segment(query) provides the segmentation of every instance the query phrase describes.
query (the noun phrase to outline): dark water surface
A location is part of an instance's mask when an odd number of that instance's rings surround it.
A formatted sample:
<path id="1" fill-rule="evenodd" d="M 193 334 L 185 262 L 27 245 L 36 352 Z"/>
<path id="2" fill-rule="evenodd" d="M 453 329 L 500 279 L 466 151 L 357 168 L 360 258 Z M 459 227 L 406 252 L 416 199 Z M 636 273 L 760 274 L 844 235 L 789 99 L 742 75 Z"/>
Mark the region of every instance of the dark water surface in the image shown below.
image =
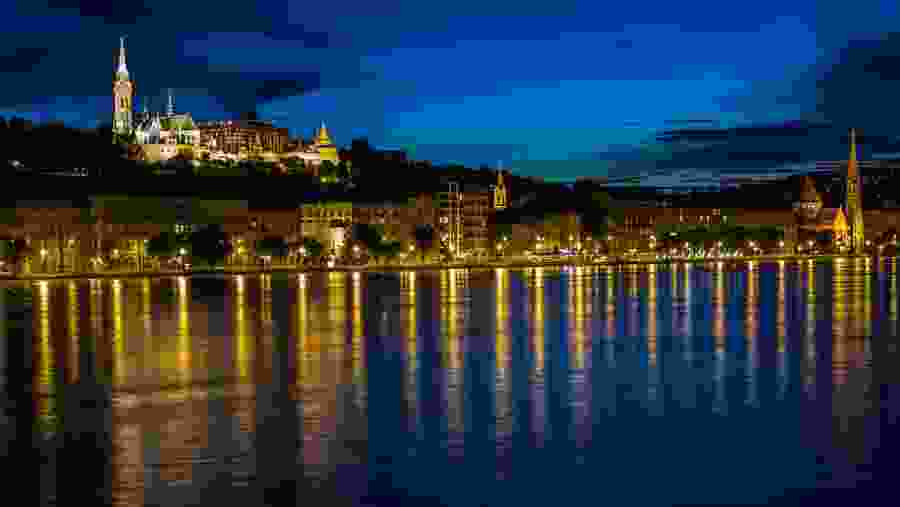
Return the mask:
<path id="1" fill-rule="evenodd" d="M 383 275 L 340 273 L 37 282 L 4 293 L 3 418 L 0 423 L 4 453 L 22 474 L 39 475 L 38 503 L 102 505 L 541 505 L 564 501 L 611 505 L 796 503 L 815 494 L 827 499 L 867 497 L 896 461 L 898 339 L 897 262 L 892 259 L 663 267 L 649 266 L 424 272 Z M 16 357 L 30 357 L 30 367 L 19 368 Z"/>

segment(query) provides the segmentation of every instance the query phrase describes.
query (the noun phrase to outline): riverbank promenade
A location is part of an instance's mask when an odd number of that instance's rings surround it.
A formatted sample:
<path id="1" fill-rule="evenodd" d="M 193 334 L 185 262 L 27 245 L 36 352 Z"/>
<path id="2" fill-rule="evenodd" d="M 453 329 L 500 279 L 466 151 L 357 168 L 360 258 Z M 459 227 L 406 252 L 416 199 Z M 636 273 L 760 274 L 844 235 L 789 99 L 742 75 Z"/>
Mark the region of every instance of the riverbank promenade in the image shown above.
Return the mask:
<path id="1" fill-rule="evenodd" d="M 100 278 L 156 277 L 258 274 L 267 273 L 342 272 L 386 272 L 420 270 L 461 269 L 524 269 L 540 267 L 596 266 L 655 265 L 661 266 L 685 264 L 736 267 L 751 262 L 772 262 L 829 261 L 837 259 L 847 259 L 880 258 L 874 255 L 772 255 L 737 257 L 706 257 L 672 258 L 656 260 L 632 257 L 587 258 L 577 257 L 560 260 L 543 260 L 536 262 L 522 257 L 475 262 L 454 261 L 439 263 L 401 262 L 372 263 L 365 265 L 306 266 L 298 264 L 236 265 L 210 267 L 203 266 L 189 269 L 110 269 L 88 272 L 37 272 L 13 274 L 0 272 L 0 280 L 34 280 Z"/>

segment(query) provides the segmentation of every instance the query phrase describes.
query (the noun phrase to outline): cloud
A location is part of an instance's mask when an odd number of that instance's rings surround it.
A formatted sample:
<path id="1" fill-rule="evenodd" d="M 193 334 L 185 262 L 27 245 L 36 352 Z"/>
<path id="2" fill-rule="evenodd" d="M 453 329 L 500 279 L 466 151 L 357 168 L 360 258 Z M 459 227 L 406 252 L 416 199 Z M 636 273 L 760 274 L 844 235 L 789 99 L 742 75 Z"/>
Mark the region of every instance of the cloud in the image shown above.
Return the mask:
<path id="1" fill-rule="evenodd" d="M 18 2 L 9 21 L 15 27 L 18 15 L 24 32 L 0 34 L 0 71 L 4 73 L 4 92 L 0 97 L 0 107 L 25 109 L 30 105 L 52 103 L 56 96 L 93 96 L 110 93 L 119 36 L 127 34 L 128 63 L 139 102 L 158 102 L 168 88 L 180 91 L 203 92 L 234 113 L 241 113 L 281 98 L 306 94 L 328 86 L 354 87 L 374 78 L 372 73 L 360 71 L 359 56 L 348 50 L 331 51 L 332 43 L 342 43 L 342 38 L 318 27 L 289 23 L 285 18 L 288 3 L 278 0 L 231 9 L 210 0 L 198 0 L 181 4 L 99 1 L 47 0 L 43 2 Z M 78 37 L 59 29 L 77 27 Z"/>
<path id="2" fill-rule="evenodd" d="M 817 100 L 816 111 L 820 116 L 845 127 L 853 126 L 885 134 L 895 131 L 895 120 L 900 112 L 900 104 L 896 99 L 898 86 L 900 82 L 900 32 L 885 33 L 874 39 L 849 41 L 844 48 L 836 52 L 813 76 Z"/>
<path id="3" fill-rule="evenodd" d="M 131 0 L 124 2 L 113 0 L 92 0 L 88 1 L 76 0 L 45 0 L 46 7 L 52 10 L 56 10 L 77 12 L 81 16 L 102 19 L 105 23 L 130 25 L 138 22 L 153 15 L 154 11 L 150 4 L 137 0 Z"/>
<path id="4" fill-rule="evenodd" d="M 0 53 L 0 72 L 5 73 L 26 73 L 31 71 L 50 53 L 49 49 L 40 47 L 18 47 L 16 48 L 8 48 L 2 53 Z"/>

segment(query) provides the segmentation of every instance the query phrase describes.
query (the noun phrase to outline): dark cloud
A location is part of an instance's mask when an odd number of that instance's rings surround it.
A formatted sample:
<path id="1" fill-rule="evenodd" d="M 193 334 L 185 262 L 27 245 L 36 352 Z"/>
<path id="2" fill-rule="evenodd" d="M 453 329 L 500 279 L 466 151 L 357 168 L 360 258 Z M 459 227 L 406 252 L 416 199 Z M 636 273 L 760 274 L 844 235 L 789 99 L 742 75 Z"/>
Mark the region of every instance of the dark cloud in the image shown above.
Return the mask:
<path id="1" fill-rule="evenodd" d="M 138 0 L 131 0 L 124 2 L 113 0 L 45 0 L 46 7 L 52 10 L 56 10 L 76 12 L 82 17 L 100 18 L 106 23 L 128 25 L 134 24 L 153 15 L 154 11 L 149 2 L 146 3 Z"/>
<path id="2" fill-rule="evenodd" d="M 896 131 L 895 120 L 900 113 L 900 103 L 896 99 L 900 76 L 900 31 L 886 34 L 873 40 L 852 40 L 842 49 L 834 54 L 813 76 L 817 102 L 816 109 L 820 116 L 846 128 L 852 126 L 887 135 Z"/>
<path id="3" fill-rule="evenodd" d="M 718 123 L 717 121 L 709 119 L 671 119 L 665 121 L 665 124 L 669 126 L 678 126 L 701 125 L 713 125 Z"/>
<path id="4" fill-rule="evenodd" d="M 0 55 L 0 72 L 7 73 L 24 73 L 31 72 L 50 52 L 48 48 L 34 47 L 20 47 L 16 48 L 9 48 Z"/>
<path id="5" fill-rule="evenodd" d="M 725 141 L 739 139 L 746 139 L 796 137 L 804 137 L 809 135 L 812 130 L 829 129 L 833 127 L 828 124 L 803 121 L 791 121 L 783 124 L 772 125 L 743 126 L 731 128 L 695 128 L 671 129 L 660 132 L 656 137 L 657 141 L 664 143 Z"/>

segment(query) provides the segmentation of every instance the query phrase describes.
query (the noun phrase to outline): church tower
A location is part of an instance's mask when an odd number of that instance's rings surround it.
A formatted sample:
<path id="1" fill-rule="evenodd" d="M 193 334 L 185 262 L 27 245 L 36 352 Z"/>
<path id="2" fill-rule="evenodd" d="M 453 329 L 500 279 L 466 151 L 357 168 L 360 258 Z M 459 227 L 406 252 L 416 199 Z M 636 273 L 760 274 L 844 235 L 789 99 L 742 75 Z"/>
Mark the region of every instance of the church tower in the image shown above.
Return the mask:
<path id="1" fill-rule="evenodd" d="M 130 79 L 126 63 L 124 43 L 125 37 L 120 37 L 120 49 L 118 61 L 118 66 L 115 75 L 113 86 L 113 96 L 114 100 L 113 117 L 113 133 L 118 136 L 129 135 L 132 129 L 132 110 L 133 84 Z"/>
<path id="2" fill-rule="evenodd" d="M 316 133 L 314 144 L 315 148 L 319 155 L 322 162 L 328 161 L 334 164 L 339 164 L 340 161 L 338 152 L 336 147 L 331 139 L 323 120 L 321 127 Z"/>
<path id="3" fill-rule="evenodd" d="M 860 181 L 859 169 L 856 158 L 855 130 L 850 129 L 850 151 L 847 170 L 846 208 L 850 231 L 850 245 L 852 253 L 861 253 L 865 247 L 862 201 L 862 191 Z"/>
<path id="4" fill-rule="evenodd" d="M 498 180 L 493 192 L 494 204 L 495 210 L 502 210 L 506 208 L 508 201 L 507 190 L 504 183 L 502 169 L 498 168 L 497 174 Z"/>

